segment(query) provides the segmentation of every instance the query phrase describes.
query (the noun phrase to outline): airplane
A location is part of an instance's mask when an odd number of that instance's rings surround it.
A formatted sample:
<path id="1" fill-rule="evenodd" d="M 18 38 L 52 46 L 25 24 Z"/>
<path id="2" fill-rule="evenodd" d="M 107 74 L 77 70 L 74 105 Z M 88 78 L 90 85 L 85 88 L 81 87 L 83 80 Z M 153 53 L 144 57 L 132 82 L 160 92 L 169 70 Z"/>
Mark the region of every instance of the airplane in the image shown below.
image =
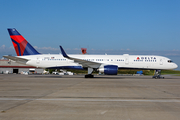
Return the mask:
<path id="1" fill-rule="evenodd" d="M 17 56 L 2 56 L 4 57 L 22 64 L 24 64 L 37 67 L 37 68 L 56 69 L 81 69 L 79 70 L 87 69 L 89 74 L 85 75 L 85 78 L 93 78 L 92 72 L 94 71 L 98 71 L 105 74 L 106 75 L 117 75 L 118 69 L 134 69 L 157 70 L 159 74 L 161 70 L 171 69 L 175 69 L 179 66 L 178 65 L 172 62 L 169 58 L 161 56 L 153 55 L 131 55 L 127 54 L 119 55 L 100 55 L 74 54 L 68 55 L 65 51 L 61 45 L 60 47 L 60 51 L 61 49 L 62 54 L 42 54 L 37 51 L 18 31 L 14 28 L 9 28 L 8 31 L 13 44 L 15 50 L 17 54 Z M 159 76 L 155 76 L 159 78 L 161 77 Z"/>

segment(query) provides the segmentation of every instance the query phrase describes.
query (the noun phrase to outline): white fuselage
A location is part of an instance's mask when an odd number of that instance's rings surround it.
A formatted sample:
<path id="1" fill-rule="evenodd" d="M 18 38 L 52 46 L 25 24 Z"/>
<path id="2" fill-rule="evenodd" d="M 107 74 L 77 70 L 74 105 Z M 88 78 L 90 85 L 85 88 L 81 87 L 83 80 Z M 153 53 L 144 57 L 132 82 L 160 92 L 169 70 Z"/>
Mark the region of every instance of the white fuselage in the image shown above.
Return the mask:
<path id="1" fill-rule="evenodd" d="M 175 63 L 171 62 L 170 59 L 162 56 L 150 55 L 130 55 L 126 54 L 122 55 L 79 55 L 75 54 L 77 55 L 68 55 L 74 58 L 82 59 L 83 60 L 90 61 L 103 64 L 106 65 L 117 65 L 119 69 L 127 68 L 128 69 L 174 69 L 178 67 Z M 76 69 L 86 67 L 86 66 L 81 67 L 83 66 L 82 65 L 74 62 L 74 61 L 63 57 L 62 54 L 40 54 L 36 55 L 18 56 L 16 57 L 28 59 L 30 60 L 25 63 L 28 65 L 34 66 L 40 68 L 51 68 L 58 69 L 63 68 L 65 69 L 72 68 Z"/>

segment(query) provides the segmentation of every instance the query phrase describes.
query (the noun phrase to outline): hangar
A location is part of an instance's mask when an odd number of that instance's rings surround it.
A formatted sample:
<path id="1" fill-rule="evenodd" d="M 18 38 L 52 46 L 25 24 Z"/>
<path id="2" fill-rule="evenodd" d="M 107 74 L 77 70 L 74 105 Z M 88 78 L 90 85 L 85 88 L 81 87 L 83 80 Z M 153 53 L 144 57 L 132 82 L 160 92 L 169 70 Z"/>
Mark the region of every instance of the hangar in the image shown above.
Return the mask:
<path id="1" fill-rule="evenodd" d="M 39 74 L 43 73 L 44 69 L 38 68 L 32 66 L 28 66 L 26 65 L 20 64 L 16 62 L 4 59 L 1 59 L 0 62 L 0 72 L 1 74 L 6 73 L 6 74 L 13 73 L 19 74 L 23 72 L 30 72 Z"/>

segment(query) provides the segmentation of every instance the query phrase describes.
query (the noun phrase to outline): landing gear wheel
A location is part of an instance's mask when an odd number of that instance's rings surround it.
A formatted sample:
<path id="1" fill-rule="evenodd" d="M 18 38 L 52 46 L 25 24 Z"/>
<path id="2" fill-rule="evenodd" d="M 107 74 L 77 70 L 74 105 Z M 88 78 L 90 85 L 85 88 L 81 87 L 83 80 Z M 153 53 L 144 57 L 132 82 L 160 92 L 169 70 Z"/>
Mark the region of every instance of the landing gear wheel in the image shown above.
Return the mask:
<path id="1" fill-rule="evenodd" d="M 85 78 L 93 78 L 95 76 L 91 74 L 87 74 L 86 76 L 85 74 Z"/>
<path id="2" fill-rule="evenodd" d="M 152 78 L 158 79 L 162 79 L 160 78 L 164 79 L 165 78 L 161 76 L 161 70 L 155 70 L 154 75 Z"/>

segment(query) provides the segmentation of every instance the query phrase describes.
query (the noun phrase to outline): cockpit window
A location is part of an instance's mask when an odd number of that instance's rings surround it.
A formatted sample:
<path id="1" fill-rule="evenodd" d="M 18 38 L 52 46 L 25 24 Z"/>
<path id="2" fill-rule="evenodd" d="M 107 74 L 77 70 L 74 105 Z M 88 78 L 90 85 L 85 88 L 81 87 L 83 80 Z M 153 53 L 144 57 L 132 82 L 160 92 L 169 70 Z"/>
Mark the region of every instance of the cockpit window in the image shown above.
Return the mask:
<path id="1" fill-rule="evenodd" d="M 169 64 L 170 63 L 174 62 L 172 60 L 168 60 Z"/>

